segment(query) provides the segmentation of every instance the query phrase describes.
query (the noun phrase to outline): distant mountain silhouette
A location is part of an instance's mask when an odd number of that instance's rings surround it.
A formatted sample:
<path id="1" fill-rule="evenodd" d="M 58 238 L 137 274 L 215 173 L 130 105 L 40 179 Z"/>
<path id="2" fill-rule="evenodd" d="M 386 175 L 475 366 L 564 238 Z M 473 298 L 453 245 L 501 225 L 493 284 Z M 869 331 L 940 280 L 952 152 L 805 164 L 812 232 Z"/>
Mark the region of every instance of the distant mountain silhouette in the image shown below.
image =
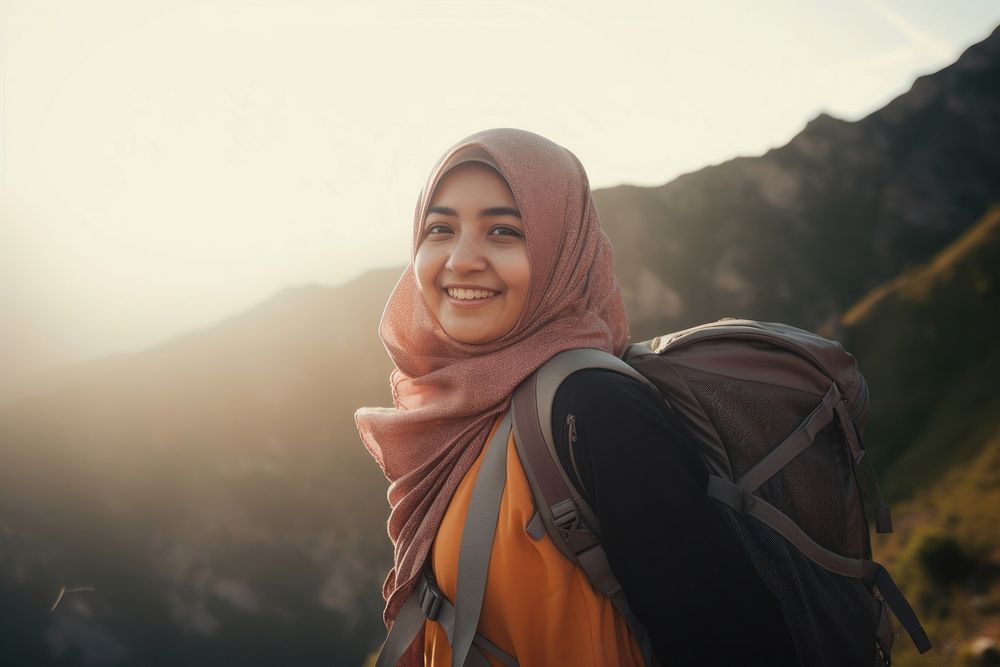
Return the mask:
<path id="1" fill-rule="evenodd" d="M 385 480 L 357 439 L 352 412 L 358 404 L 385 404 L 389 399 L 387 376 L 391 367 L 376 337 L 377 320 L 395 272 L 382 270 L 337 289 L 308 287 L 285 290 L 253 310 L 148 351 L 74 367 L 54 380 L 48 392 L 21 399 L 0 412 L 0 574 L 0 664 L 231 664 L 359 664 L 381 633 L 381 584 L 392 558 L 386 532 Z M 86 584 L 96 590 L 67 598 L 50 614 L 59 587 Z M 54 660 L 60 646 L 66 648 L 62 663 Z"/>
<path id="2" fill-rule="evenodd" d="M 386 533 L 386 482 L 357 437 L 352 414 L 360 405 L 389 405 L 389 361 L 377 337 L 378 318 L 402 267 L 373 272 L 338 288 L 312 286 L 285 290 L 248 312 L 146 351 L 75 366 L 47 378 L 32 394 L 0 407 L 0 664 L 65 665 L 100 664 L 270 665 L 358 664 L 383 637 L 380 590 L 392 556 Z M 784 147 L 700 170 L 657 188 L 620 187 L 594 192 L 612 242 L 636 340 L 727 315 L 783 321 L 844 339 L 872 384 L 873 416 L 866 439 L 895 496 L 910 497 L 924 485 L 939 483 L 948 466 L 974 459 L 979 441 L 957 423 L 966 399 L 976 406 L 975 429 L 992 429 L 996 355 L 996 222 L 983 215 L 1000 194 L 1000 34 L 995 32 L 946 69 L 918 79 L 910 91 L 855 124 L 820 115 Z M 945 437 L 964 437 L 964 448 L 936 458 Z M 93 589 L 67 595 L 51 610 L 63 587 Z"/>
<path id="3" fill-rule="evenodd" d="M 726 316 L 743 316 L 817 329 L 825 326 L 832 335 L 838 316 L 865 293 L 910 266 L 922 263 L 975 222 L 1000 195 L 1000 31 L 966 50 L 954 65 L 917 79 L 909 91 L 858 122 L 846 122 L 822 113 L 790 142 L 759 157 L 739 158 L 684 175 L 660 187 L 623 186 L 595 192 L 596 204 L 616 250 L 616 268 L 625 290 L 635 336 L 639 340 Z"/>

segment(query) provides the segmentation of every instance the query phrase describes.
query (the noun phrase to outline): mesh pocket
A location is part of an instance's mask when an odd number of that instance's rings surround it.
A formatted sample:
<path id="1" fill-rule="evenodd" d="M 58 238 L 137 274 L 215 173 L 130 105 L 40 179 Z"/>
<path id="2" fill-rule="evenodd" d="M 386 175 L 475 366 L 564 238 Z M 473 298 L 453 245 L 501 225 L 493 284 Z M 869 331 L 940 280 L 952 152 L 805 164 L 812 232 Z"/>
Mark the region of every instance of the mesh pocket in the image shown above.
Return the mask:
<path id="1" fill-rule="evenodd" d="M 727 377 L 676 365 L 678 372 L 697 396 L 723 441 L 735 479 L 739 478 L 785 440 L 819 403 L 823 397 L 794 389 Z M 817 440 L 762 486 L 757 493 L 791 518 L 817 543 L 842 555 L 849 555 L 845 493 L 852 492 L 850 475 L 843 472 L 851 469 L 842 435 L 834 421 L 817 434 Z"/>
<path id="2" fill-rule="evenodd" d="M 751 559 L 758 574 L 780 603 L 786 623 L 795 643 L 800 664 L 821 667 L 841 667 L 845 665 L 876 665 L 876 633 L 881 615 L 881 604 L 863 581 L 829 572 L 809 559 L 768 526 L 749 515 L 741 515 L 720 504 L 719 509 L 723 512 Z"/>
<path id="3" fill-rule="evenodd" d="M 785 513 L 814 540 L 822 546 L 843 555 L 848 555 L 847 518 L 838 458 L 846 457 L 846 450 L 839 438 L 841 430 L 832 422 L 817 434 L 816 441 L 760 488 L 759 495 Z"/>

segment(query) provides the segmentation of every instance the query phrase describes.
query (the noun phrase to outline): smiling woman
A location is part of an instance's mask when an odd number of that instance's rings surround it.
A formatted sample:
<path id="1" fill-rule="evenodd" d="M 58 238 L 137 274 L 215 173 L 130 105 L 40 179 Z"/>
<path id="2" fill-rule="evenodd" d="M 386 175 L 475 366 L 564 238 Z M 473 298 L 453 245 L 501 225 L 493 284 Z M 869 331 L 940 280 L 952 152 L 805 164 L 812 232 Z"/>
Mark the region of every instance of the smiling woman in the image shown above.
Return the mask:
<path id="1" fill-rule="evenodd" d="M 513 329 L 523 311 L 527 298 L 530 276 L 524 229 L 511 189 L 496 170 L 480 162 L 466 162 L 450 170 L 436 187 L 414 262 L 414 270 L 421 293 L 429 309 L 448 335 L 464 343 L 483 343 L 496 340 Z"/>
<path id="2" fill-rule="evenodd" d="M 525 444 L 511 424 L 513 391 L 558 353 L 585 347 L 620 356 L 628 343 L 628 324 L 609 240 L 601 228 L 586 173 L 573 152 L 539 135 L 518 129 L 498 128 L 475 133 L 452 147 L 439 159 L 417 200 L 409 265 L 397 283 L 384 310 L 378 332 L 395 366 L 391 376 L 394 408 L 361 408 L 355 415 L 362 440 L 389 480 L 389 532 L 396 558 L 383 586 L 385 624 L 392 629 L 376 665 L 524 665 L 648 666 L 655 656 L 674 665 L 790 665 L 787 632 L 779 609 L 705 493 L 706 469 L 661 397 L 638 380 L 605 370 L 574 374 L 559 386 L 552 414 L 552 433 L 568 433 L 570 451 L 592 475 L 596 518 L 602 526 L 601 541 L 624 595 L 591 583 L 588 574 L 535 521 L 537 504 L 517 450 Z M 653 508 L 662 520 L 654 538 L 641 525 Z M 489 517 L 481 515 L 483 493 L 494 493 Z M 679 545 L 671 536 L 693 534 L 699 538 Z M 482 492 L 481 479 L 494 480 L 489 492 Z M 485 543 L 468 548 L 466 536 Z M 726 643 L 715 634 L 726 627 Z"/>

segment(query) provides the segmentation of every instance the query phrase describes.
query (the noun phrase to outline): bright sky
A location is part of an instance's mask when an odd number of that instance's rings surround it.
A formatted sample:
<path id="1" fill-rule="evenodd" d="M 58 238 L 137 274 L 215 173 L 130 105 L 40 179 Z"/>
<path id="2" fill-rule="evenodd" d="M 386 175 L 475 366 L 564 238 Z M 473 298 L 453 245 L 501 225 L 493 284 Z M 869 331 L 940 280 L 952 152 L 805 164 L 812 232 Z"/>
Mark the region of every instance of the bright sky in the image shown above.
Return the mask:
<path id="1" fill-rule="evenodd" d="M 1000 22 L 1000 2 L 979 0 L 921 1 L 882 0 L 722 2 L 535 0 L 388 0 L 357 2 L 306 0 L 171 0 L 6 0 L 0 6 L 0 369 L 140 349 L 191 329 L 206 326 L 265 299 L 281 288 L 309 283 L 338 284 L 371 267 L 405 264 L 414 201 L 432 163 L 451 143 L 480 128 L 511 125 L 540 133 L 575 151 L 589 171 L 593 187 L 661 184 L 687 171 L 784 144 L 821 110 L 853 121 L 907 90 L 915 77 L 947 65 Z"/>

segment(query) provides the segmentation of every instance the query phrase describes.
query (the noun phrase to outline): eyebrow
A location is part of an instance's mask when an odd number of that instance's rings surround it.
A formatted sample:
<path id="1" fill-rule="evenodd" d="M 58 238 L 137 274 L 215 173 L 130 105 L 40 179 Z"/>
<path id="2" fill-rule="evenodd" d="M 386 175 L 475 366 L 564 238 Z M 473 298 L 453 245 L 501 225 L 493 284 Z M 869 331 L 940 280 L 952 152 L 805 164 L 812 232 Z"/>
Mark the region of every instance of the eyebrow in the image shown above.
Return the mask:
<path id="1" fill-rule="evenodd" d="M 482 209 L 479 216 L 495 216 L 512 215 L 521 218 L 520 212 L 516 208 L 501 206 Z M 428 214 L 435 213 L 452 216 L 457 216 L 457 212 L 452 208 L 440 206 L 433 206 L 428 210 Z"/>

